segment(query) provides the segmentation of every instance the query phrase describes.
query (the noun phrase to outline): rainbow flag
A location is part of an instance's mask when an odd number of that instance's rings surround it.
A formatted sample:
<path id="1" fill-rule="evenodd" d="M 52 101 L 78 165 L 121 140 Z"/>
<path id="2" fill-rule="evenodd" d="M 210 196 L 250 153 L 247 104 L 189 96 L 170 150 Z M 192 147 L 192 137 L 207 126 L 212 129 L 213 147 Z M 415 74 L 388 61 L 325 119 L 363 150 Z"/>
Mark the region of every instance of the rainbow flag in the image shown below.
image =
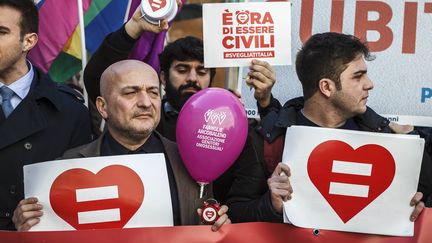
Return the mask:
<path id="1" fill-rule="evenodd" d="M 47 72 L 51 65 L 71 36 L 79 22 L 78 13 L 78 2 L 73 0 L 65 1 L 44 0 L 35 2 L 39 9 L 39 40 L 37 45 L 33 48 L 29 54 L 29 60 L 43 71 Z M 87 10 L 92 0 L 82 0 L 84 11 Z"/>
<path id="2" fill-rule="evenodd" d="M 141 2 L 141 0 L 92 0 L 84 16 L 84 20 L 86 44 L 87 53 L 93 54 L 98 48 L 106 36 L 110 33 L 120 28 L 132 15 Z M 80 27 L 76 26 L 74 30 L 57 54 L 58 54 L 51 64 L 48 72 L 52 79 L 58 82 L 63 82 L 71 77 L 82 69 L 81 58 Z M 146 33 L 139 39 L 129 58 L 141 60 L 151 65 L 157 70 L 159 69 L 158 55 L 163 49 L 166 33 L 164 32 L 158 34 Z M 48 2 L 55 0 L 44 0 Z M 67 0 L 71 2 L 76 0 Z"/>
<path id="3" fill-rule="evenodd" d="M 120 28 L 125 21 L 125 16 L 128 10 L 128 0 L 93 0 L 84 16 L 84 22 L 87 50 L 90 54 L 94 53 L 102 42 L 106 35 Z M 64 82 L 82 69 L 82 66 L 80 26 L 76 26 L 75 30 L 57 57 L 52 64 L 48 73 L 52 79 L 58 82 Z"/>

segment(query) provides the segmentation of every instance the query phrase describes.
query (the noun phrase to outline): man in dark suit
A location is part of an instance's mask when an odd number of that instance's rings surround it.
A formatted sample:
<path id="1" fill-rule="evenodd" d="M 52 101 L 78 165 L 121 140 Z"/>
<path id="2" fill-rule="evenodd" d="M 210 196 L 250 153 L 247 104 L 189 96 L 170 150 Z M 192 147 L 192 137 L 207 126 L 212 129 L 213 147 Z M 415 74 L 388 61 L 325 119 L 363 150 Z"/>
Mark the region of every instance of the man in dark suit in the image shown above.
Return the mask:
<path id="1" fill-rule="evenodd" d="M 155 131 L 160 119 L 161 101 L 159 91 L 159 81 L 156 72 L 148 65 L 142 62 L 134 60 L 127 60 L 112 64 L 101 76 L 101 94 L 96 101 L 96 106 L 100 114 L 106 121 L 107 129 L 99 139 L 89 144 L 68 151 L 64 154 L 64 158 L 103 156 L 144 153 L 164 153 L 165 155 L 173 209 L 173 219 L 175 225 L 189 225 L 198 224 L 199 220 L 196 210 L 203 202 L 199 199 L 197 183 L 191 178 L 184 166 L 177 149 L 176 145 Z M 14 220 L 16 228 L 21 231 L 27 230 L 40 221 L 42 205 L 38 204 L 36 198 L 28 198 L 20 202 L 14 214 Z M 211 228 L 216 231 L 222 224 L 231 222 L 226 214 L 228 209 L 225 205 L 218 212 L 220 217 Z M 210 191 L 205 197 L 212 196 Z"/>
<path id="2" fill-rule="evenodd" d="M 32 0 L 0 0 L 0 137 L 0 230 L 13 230 L 14 226 L 11 220 L 14 208 L 24 196 L 23 187 L 23 165 L 49 160 L 59 157 L 68 149 L 87 143 L 91 141 L 89 116 L 86 108 L 82 103 L 82 97 L 69 88 L 55 84 L 46 76 L 40 73 L 26 58 L 28 51 L 34 47 L 38 39 L 38 16 L 37 9 Z"/>

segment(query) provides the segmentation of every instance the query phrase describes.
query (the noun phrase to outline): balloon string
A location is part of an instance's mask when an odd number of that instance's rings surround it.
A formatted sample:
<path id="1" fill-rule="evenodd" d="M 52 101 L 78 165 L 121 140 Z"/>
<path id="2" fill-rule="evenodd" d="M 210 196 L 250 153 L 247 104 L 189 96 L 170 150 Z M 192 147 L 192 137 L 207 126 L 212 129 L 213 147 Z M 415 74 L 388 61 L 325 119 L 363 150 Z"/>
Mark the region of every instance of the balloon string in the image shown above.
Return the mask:
<path id="1" fill-rule="evenodd" d="M 201 183 L 200 184 L 200 199 L 203 197 L 204 189 L 205 184 Z"/>

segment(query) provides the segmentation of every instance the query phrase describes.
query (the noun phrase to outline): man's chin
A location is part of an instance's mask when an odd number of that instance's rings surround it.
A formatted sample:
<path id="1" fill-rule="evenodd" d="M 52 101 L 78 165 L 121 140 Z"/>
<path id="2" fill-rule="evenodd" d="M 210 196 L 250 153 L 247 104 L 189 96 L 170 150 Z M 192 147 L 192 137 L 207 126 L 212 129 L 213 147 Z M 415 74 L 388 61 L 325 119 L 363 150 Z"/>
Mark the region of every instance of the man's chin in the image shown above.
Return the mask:
<path id="1" fill-rule="evenodd" d="M 146 127 L 147 128 L 136 128 L 128 132 L 128 135 L 130 138 L 138 141 L 146 138 L 150 136 L 154 129 Z"/>
<path id="2" fill-rule="evenodd" d="M 359 109 L 357 113 L 359 115 L 364 114 L 366 112 L 367 108 L 367 106 L 364 106 L 360 108 Z"/>

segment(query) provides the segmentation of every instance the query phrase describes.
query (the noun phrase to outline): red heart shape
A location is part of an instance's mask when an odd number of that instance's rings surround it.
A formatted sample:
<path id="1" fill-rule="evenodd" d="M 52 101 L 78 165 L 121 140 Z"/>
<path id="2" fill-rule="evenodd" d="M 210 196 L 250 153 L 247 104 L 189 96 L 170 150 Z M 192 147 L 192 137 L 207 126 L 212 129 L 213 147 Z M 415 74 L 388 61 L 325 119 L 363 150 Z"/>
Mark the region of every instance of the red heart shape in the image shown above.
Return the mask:
<path id="1" fill-rule="evenodd" d="M 349 144 L 344 142 L 335 140 L 331 140 L 322 143 L 315 147 L 309 156 L 307 168 L 309 177 L 312 182 L 341 219 L 345 223 L 355 216 L 387 189 L 393 180 L 395 173 L 395 162 L 393 157 L 387 149 L 379 145 L 373 144 L 364 145 L 354 150 Z M 339 172 L 334 172 L 334 165 L 335 161 L 342 161 L 343 164 L 370 168 L 370 175 Z M 355 187 L 367 190 L 367 195 L 350 195 L 342 193 L 330 193 L 331 188 L 330 183 L 347 186 L 350 188 Z"/>
<path id="2" fill-rule="evenodd" d="M 237 17 L 237 22 L 240 24 L 246 24 L 249 20 L 249 14 L 245 12 L 241 12 L 237 14 L 236 19 Z"/>
<path id="3" fill-rule="evenodd" d="M 154 13 L 155 12 L 159 10 L 162 9 L 166 6 L 167 3 L 166 0 L 148 0 L 148 2 L 150 5 Z"/>
<path id="4" fill-rule="evenodd" d="M 65 171 L 56 178 L 53 183 L 50 190 L 50 203 L 55 213 L 69 224 L 76 229 L 122 228 L 132 217 L 140 207 L 143 202 L 144 196 L 144 186 L 139 176 L 130 168 L 120 165 L 112 165 L 104 168 L 96 174 L 84 169 L 72 169 Z M 77 194 L 79 189 L 84 189 L 91 194 L 92 190 L 109 187 L 114 189 L 116 185 L 117 195 L 106 199 L 86 200 L 77 200 Z M 99 210 L 114 210 L 119 212 L 119 219 L 115 220 L 111 219 L 104 222 L 83 222 L 79 220 L 78 213 L 82 215 L 88 212 L 104 212 Z"/>
<path id="5" fill-rule="evenodd" d="M 215 214 L 215 212 L 213 211 L 206 211 L 205 213 L 207 217 L 208 218 L 212 218 Z"/>

